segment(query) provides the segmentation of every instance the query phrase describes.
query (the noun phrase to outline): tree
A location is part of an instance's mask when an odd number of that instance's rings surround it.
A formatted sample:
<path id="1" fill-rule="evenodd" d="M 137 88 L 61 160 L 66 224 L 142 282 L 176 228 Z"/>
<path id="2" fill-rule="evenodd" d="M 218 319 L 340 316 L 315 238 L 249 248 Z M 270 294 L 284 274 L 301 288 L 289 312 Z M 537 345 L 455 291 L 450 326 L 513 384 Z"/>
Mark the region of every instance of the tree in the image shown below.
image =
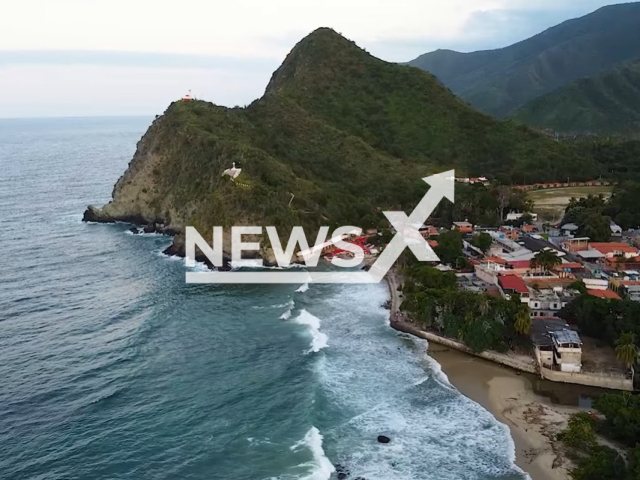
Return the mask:
<path id="1" fill-rule="evenodd" d="M 516 310 L 514 328 L 517 333 L 521 335 L 527 335 L 531 332 L 532 322 L 529 312 L 529 308 L 523 304 Z"/>
<path id="2" fill-rule="evenodd" d="M 587 215 L 580 226 L 580 234 L 586 237 L 589 237 L 591 241 L 598 242 L 608 242 L 611 238 L 611 231 L 610 227 L 611 219 L 597 212 L 594 212 Z"/>
<path id="3" fill-rule="evenodd" d="M 456 267 L 460 264 L 464 264 L 462 233 L 456 230 L 452 230 L 441 233 L 438 237 L 438 246 L 435 247 L 435 251 L 442 263 Z"/>
<path id="4" fill-rule="evenodd" d="M 635 335 L 631 332 L 626 332 L 621 334 L 616 343 L 616 355 L 619 360 L 624 362 L 629 367 L 634 364 L 638 357 L 638 348 L 635 342 Z"/>
<path id="5" fill-rule="evenodd" d="M 474 234 L 471 240 L 471 244 L 481 250 L 485 253 L 490 249 L 493 241 L 492 237 L 488 233 L 482 232 Z"/>
<path id="6" fill-rule="evenodd" d="M 563 262 L 558 256 L 556 251 L 547 249 L 540 251 L 536 253 L 532 260 L 530 264 L 532 268 L 541 268 L 545 271 L 551 270 L 555 266 L 559 265 Z"/>

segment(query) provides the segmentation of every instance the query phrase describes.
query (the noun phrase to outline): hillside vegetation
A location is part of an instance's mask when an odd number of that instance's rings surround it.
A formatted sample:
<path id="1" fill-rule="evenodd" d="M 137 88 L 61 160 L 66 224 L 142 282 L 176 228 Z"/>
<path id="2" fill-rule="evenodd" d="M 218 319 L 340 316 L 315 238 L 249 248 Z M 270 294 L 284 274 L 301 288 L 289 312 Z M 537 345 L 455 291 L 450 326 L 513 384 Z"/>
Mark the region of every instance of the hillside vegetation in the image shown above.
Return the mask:
<path id="1" fill-rule="evenodd" d="M 312 32 L 292 50 L 270 81 L 264 96 L 245 108 L 228 109 L 203 101 L 175 102 L 154 122 L 139 143 L 131 164 L 114 188 L 113 201 L 101 209 L 89 208 L 85 220 L 108 221 L 120 220 L 162 224 L 165 229 L 181 233 L 187 224 L 207 233 L 213 225 L 275 225 L 284 230 L 299 224 L 311 232 L 320 225 L 375 225 L 384 222 L 381 210 L 396 209 L 411 210 L 428 188 L 420 178 L 453 167 L 461 174 L 496 176 L 505 182 L 525 182 L 573 178 L 591 178 L 600 171 L 595 161 L 583 157 L 575 148 L 510 121 L 500 122 L 470 108 L 441 85 L 431 74 L 415 68 L 388 63 L 375 58 L 329 28 Z M 243 171 L 235 183 L 220 174 L 234 162 L 240 162 Z"/>
<path id="2" fill-rule="evenodd" d="M 411 65 L 427 70 L 434 74 L 446 85 L 476 108 L 498 117 L 504 117 L 531 100 L 581 78 L 597 75 L 609 70 L 619 63 L 640 57 L 640 3 L 629 3 L 604 7 L 589 15 L 562 23 L 531 38 L 501 49 L 468 53 L 440 50 L 423 55 L 412 61 Z"/>
<path id="3" fill-rule="evenodd" d="M 529 102 L 515 111 L 511 117 L 532 126 L 565 132 L 614 133 L 630 133 L 640 131 L 640 59 L 617 67 L 611 71 L 594 77 L 578 80 Z"/>

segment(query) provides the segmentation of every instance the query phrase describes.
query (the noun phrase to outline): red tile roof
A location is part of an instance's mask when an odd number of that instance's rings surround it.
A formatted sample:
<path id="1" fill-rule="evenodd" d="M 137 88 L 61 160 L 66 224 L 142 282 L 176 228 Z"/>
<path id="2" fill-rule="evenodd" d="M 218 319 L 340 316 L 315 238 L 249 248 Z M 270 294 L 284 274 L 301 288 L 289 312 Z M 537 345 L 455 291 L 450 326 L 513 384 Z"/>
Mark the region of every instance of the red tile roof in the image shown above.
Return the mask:
<path id="1" fill-rule="evenodd" d="M 575 269 L 579 269 L 584 268 L 582 264 L 577 262 L 569 262 L 567 263 L 563 263 L 554 267 L 554 270 Z"/>
<path id="2" fill-rule="evenodd" d="M 487 263 L 494 263 L 504 265 L 508 262 L 502 258 L 497 256 L 491 256 L 483 258 L 485 259 L 482 260 Z"/>
<path id="3" fill-rule="evenodd" d="M 502 288 L 508 290 L 512 290 L 520 294 L 525 293 L 530 293 L 523 279 L 516 275 L 501 275 L 498 279 L 500 284 Z"/>
<path id="4" fill-rule="evenodd" d="M 523 269 L 530 268 L 530 260 L 520 260 L 516 261 L 511 261 L 507 263 L 516 269 Z"/>
<path id="5" fill-rule="evenodd" d="M 611 290 L 598 290 L 591 289 L 587 290 L 588 294 L 599 298 L 608 299 L 616 299 L 620 300 L 621 298 L 619 295 Z"/>
<path id="6" fill-rule="evenodd" d="M 609 253 L 619 252 L 626 253 L 638 253 L 638 249 L 626 243 L 620 242 L 603 242 L 601 243 L 596 242 L 592 243 L 589 243 L 589 247 L 596 250 L 605 255 Z"/>

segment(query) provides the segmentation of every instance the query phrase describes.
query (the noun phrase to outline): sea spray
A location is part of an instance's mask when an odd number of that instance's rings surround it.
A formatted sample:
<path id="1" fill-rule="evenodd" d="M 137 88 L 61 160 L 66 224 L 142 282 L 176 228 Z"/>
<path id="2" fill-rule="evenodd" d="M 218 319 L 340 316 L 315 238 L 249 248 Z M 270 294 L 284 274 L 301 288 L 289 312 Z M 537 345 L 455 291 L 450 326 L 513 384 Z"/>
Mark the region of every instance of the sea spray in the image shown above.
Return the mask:
<path id="1" fill-rule="evenodd" d="M 296 290 L 296 293 L 302 293 L 306 292 L 309 288 L 309 284 L 307 283 L 305 283 Z"/>
<path id="2" fill-rule="evenodd" d="M 335 467 L 327 457 L 323 449 L 323 437 L 315 426 L 312 426 L 303 439 L 290 448 L 294 451 L 304 447 L 308 448 L 311 452 L 313 456 L 313 460 L 306 465 L 313 469 L 308 475 L 304 476 L 301 480 L 330 480 L 331 474 L 335 471 Z"/>
<path id="3" fill-rule="evenodd" d="M 286 311 L 279 317 L 282 320 L 287 320 L 290 318 L 295 307 L 295 303 L 293 299 L 285 305 L 282 305 L 288 307 Z"/>
<path id="4" fill-rule="evenodd" d="M 321 322 L 320 319 L 311 314 L 307 311 L 303 309 L 294 320 L 296 323 L 307 326 L 308 330 L 312 337 L 310 348 L 306 353 L 315 353 L 328 346 L 328 336 L 324 333 L 320 331 L 320 326 Z"/>

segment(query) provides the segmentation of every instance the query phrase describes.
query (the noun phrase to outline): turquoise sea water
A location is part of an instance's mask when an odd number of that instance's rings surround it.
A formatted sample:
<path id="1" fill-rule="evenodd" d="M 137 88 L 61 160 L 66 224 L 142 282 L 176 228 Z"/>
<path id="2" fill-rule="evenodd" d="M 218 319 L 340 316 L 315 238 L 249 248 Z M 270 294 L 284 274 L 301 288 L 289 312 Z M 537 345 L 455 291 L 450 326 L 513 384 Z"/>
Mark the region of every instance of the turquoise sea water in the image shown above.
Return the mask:
<path id="1" fill-rule="evenodd" d="M 398 334 L 388 327 L 388 312 L 380 306 L 389 296 L 385 285 L 236 286 L 186 285 L 184 263 L 161 255 L 171 239 L 158 235 L 130 236 L 127 225 L 82 224 L 81 217 L 86 204 L 102 204 L 110 199 L 112 186 L 127 165 L 151 118 L 97 118 L 81 119 L 0 120 L 0 246 L 0 478 L 9 480 L 132 479 L 283 479 L 334 480 L 334 464 L 346 466 L 352 479 L 508 480 L 526 477 L 513 463 L 513 446 L 507 428 L 448 384 L 437 363 L 424 355 L 425 344 Z M 376 443 L 379 433 L 393 438 L 388 446 Z"/>

